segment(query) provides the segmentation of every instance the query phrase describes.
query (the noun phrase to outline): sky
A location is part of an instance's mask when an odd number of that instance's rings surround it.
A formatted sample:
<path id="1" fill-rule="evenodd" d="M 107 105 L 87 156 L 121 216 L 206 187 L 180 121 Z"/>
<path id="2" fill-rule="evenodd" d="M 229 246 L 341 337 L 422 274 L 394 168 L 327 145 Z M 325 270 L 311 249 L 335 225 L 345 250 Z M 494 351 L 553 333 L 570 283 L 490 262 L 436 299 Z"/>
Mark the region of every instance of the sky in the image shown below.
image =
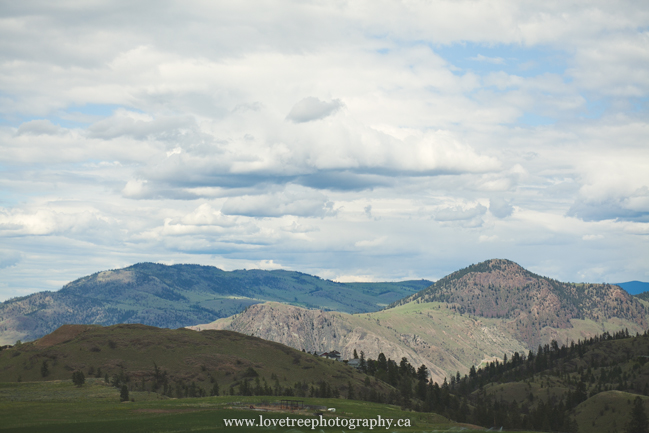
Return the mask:
<path id="1" fill-rule="evenodd" d="M 95 272 L 144 262 L 204 264 L 226 269 L 291 269 L 338 281 L 392 281 L 423 278 L 435 280 L 468 265 L 492 258 L 507 258 L 536 273 L 564 281 L 585 282 L 649 281 L 649 3 L 634 1 L 236 1 L 0 1 L 0 300 L 63 287 L 67 282 Z"/>

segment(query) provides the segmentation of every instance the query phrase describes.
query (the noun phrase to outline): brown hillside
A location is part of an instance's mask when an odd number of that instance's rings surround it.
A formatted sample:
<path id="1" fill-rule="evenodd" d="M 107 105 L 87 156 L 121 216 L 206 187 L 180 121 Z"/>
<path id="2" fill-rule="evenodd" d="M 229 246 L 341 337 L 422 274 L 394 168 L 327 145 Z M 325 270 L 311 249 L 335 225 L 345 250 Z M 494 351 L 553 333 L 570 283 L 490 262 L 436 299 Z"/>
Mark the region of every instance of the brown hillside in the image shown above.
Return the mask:
<path id="1" fill-rule="evenodd" d="M 507 326 L 510 331 L 531 346 L 544 343 L 545 338 L 541 337 L 542 330 L 547 327 L 561 329 L 572 328 L 571 319 L 589 319 L 597 322 L 612 319 L 622 319 L 636 323 L 643 328 L 647 327 L 646 316 L 647 312 L 642 304 L 618 286 L 606 284 L 569 284 L 533 274 L 515 263 L 507 260 L 493 259 L 458 271 L 440 280 L 428 288 L 398 302 L 392 305 L 400 305 L 412 302 L 443 302 L 451 304 L 460 313 L 489 318 L 498 318 L 509 319 Z"/>
<path id="2" fill-rule="evenodd" d="M 34 346 L 41 347 L 49 347 L 70 341 L 81 334 L 97 326 L 91 325 L 63 325 L 52 333 L 45 336 L 34 342 Z"/>

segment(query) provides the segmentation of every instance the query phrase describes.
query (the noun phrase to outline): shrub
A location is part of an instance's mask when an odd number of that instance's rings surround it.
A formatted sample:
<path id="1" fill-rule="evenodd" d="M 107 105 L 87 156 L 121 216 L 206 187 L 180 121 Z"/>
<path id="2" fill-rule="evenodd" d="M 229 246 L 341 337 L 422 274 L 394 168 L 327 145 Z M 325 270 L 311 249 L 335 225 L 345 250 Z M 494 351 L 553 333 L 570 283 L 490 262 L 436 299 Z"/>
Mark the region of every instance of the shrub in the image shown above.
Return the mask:
<path id="1" fill-rule="evenodd" d="M 122 385 L 120 392 L 120 402 L 129 401 L 129 393 L 128 388 L 126 385 Z"/>
<path id="2" fill-rule="evenodd" d="M 82 371 L 75 371 L 72 375 L 72 380 L 75 386 L 80 387 L 84 385 L 85 381 L 85 377 Z"/>

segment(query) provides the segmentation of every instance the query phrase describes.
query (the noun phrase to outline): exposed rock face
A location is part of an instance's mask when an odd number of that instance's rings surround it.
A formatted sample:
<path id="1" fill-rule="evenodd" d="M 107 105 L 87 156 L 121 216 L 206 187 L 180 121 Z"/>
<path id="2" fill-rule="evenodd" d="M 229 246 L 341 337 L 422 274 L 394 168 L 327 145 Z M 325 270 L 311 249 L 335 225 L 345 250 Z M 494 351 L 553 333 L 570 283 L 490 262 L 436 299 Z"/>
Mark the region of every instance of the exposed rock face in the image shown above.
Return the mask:
<path id="1" fill-rule="evenodd" d="M 221 319 L 209 324 L 189 327 L 196 330 L 219 329 L 231 330 L 273 341 L 310 352 L 339 351 L 344 359 L 352 358 L 354 349 L 359 355 L 363 351 L 366 358 L 377 359 L 379 352 L 398 362 L 404 357 L 413 365 L 418 366 L 423 364 L 427 366 L 433 379 L 441 383 L 445 377 L 458 371 L 465 372 L 472 364 L 479 364 L 482 359 L 525 350 L 524 346 L 506 333 L 501 332 L 497 327 L 457 315 L 446 309 L 430 313 L 421 319 L 421 323 L 415 326 L 398 326 L 405 316 L 424 316 L 418 312 L 414 315 L 409 312 L 381 312 L 359 315 L 311 310 L 275 303 L 255 304 L 238 315 L 225 319 Z M 443 324 L 449 322 L 450 315 L 456 323 L 451 327 Z"/>

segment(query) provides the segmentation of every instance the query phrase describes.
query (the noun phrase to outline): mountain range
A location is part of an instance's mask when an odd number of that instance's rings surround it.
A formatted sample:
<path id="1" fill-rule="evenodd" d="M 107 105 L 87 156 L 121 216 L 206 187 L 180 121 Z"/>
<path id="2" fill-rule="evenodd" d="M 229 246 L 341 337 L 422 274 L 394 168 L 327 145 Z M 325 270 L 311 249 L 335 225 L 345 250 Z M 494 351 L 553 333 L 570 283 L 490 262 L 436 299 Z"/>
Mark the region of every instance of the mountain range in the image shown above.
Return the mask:
<path id="1" fill-rule="evenodd" d="M 376 311 L 395 301 L 429 286 L 433 282 L 426 280 L 374 283 L 339 283 L 302 273 L 282 270 L 239 270 L 228 272 L 215 267 L 183 264 L 169 266 L 151 263 L 141 263 L 125 268 L 100 272 L 75 280 L 56 292 L 41 292 L 0 303 L 0 345 L 12 344 L 18 340 L 27 341 L 37 339 L 64 324 L 90 324 L 111 325 L 121 323 L 138 323 L 159 327 L 176 328 L 203 323 L 235 314 L 254 304 L 269 301 L 276 301 L 303 307 L 357 313 Z"/>
<path id="2" fill-rule="evenodd" d="M 34 340 L 67 323 L 112 325 L 119 323 L 135 323 L 168 328 L 190 327 L 197 330 L 222 329 L 248 334 L 310 352 L 337 350 L 350 359 L 354 351 L 375 358 L 382 352 L 391 359 L 408 358 L 413 365 L 426 365 L 434 379 L 441 383 L 445 377 L 502 357 L 505 353 L 524 352 L 555 340 L 564 343 L 626 329 L 635 333 L 647 329 L 649 304 L 641 295 L 633 297 L 617 285 L 565 283 L 535 274 L 508 260 L 493 259 L 454 272 L 434 283 L 424 280 L 389 283 L 337 283 L 299 272 L 250 270 L 228 272 L 209 266 L 142 263 L 123 269 L 104 271 L 73 281 L 56 292 L 43 292 L 0 303 L 0 344 L 10 344 L 19 339 Z"/>
<path id="3" fill-rule="evenodd" d="M 617 283 L 617 285 L 621 287 L 630 294 L 634 295 L 638 295 L 640 294 L 649 292 L 649 283 L 645 282 L 635 281 L 636 280 L 622 283 Z"/>
<path id="4" fill-rule="evenodd" d="M 346 313 L 307 309 L 274 303 L 254 305 L 235 316 L 192 327 L 197 330 L 212 329 L 225 329 L 256 336 L 310 352 L 336 350 L 350 358 L 355 350 L 375 359 L 381 352 L 393 359 L 408 358 L 413 365 L 426 365 L 434 380 L 440 381 L 458 371 L 464 375 L 470 368 L 515 352 L 524 353 L 554 340 L 565 344 L 594 336 L 606 331 L 613 332 L 628 329 L 631 333 L 642 332 L 647 328 L 649 302 L 632 296 L 616 285 L 564 283 L 534 274 L 508 260 L 495 259 L 467 267 L 441 279 L 429 287 L 398 301 L 382 311 L 351 315 Z"/>

